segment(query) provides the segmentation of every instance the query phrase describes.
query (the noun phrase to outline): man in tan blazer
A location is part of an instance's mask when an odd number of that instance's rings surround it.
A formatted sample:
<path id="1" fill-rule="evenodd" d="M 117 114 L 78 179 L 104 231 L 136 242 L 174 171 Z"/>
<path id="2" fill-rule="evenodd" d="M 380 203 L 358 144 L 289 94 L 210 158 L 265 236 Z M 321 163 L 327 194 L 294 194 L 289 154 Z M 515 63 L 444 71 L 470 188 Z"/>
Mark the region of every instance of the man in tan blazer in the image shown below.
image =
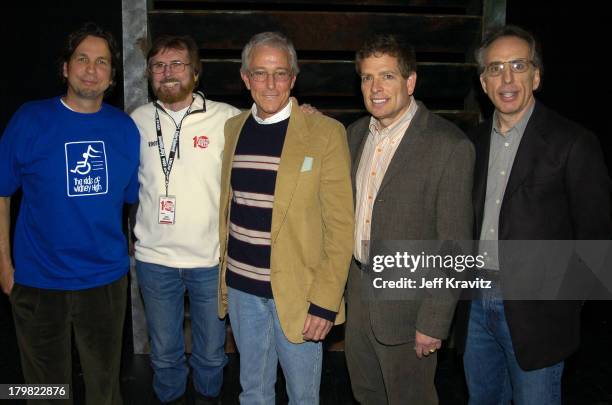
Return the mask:
<path id="1" fill-rule="evenodd" d="M 241 76 L 254 101 L 253 108 L 227 121 L 225 129 L 226 140 L 222 166 L 220 216 L 221 275 L 219 285 L 219 314 L 222 318 L 228 311 L 240 358 L 241 404 L 273 404 L 277 365 L 279 360 L 287 382 L 288 395 L 292 404 L 318 404 L 323 340 L 333 325 L 344 321 L 344 304 L 342 298 L 352 251 L 353 211 L 349 154 L 345 131 L 341 124 L 320 114 L 304 115 L 290 96 L 298 71 L 296 53 L 290 41 L 278 33 L 265 32 L 255 35 L 243 49 Z"/>
<path id="2" fill-rule="evenodd" d="M 413 97 L 417 78 L 415 55 L 410 46 L 390 35 L 371 37 L 357 53 L 356 66 L 361 79 L 361 88 L 366 108 L 371 115 L 359 119 L 348 128 L 356 202 L 354 260 L 351 266 L 347 291 L 346 357 L 354 395 L 361 404 L 437 404 L 437 397 L 434 382 L 436 366 L 436 351 L 447 336 L 456 303 L 454 295 L 424 293 L 415 299 L 393 300 L 365 299 L 370 291 L 366 287 L 369 276 L 364 273 L 368 259 L 370 241 L 395 240 L 467 240 L 471 239 L 472 221 L 471 195 L 474 151 L 470 141 L 456 126 L 432 113 Z"/>

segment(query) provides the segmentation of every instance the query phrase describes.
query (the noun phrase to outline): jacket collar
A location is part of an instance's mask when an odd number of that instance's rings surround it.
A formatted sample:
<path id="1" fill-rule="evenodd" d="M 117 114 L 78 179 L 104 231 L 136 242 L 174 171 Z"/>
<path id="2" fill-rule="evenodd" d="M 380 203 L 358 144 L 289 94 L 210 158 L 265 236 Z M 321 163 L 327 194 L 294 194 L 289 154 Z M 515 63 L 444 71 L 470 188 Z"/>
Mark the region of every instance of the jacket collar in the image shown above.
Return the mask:
<path id="1" fill-rule="evenodd" d="M 395 156 L 405 156 L 417 143 L 425 141 L 427 132 L 423 130 L 427 127 L 430 116 L 430 112 L 422 102 L 415 100 L 418 108 L 400 143 L 397 148 L 396 152 L 387 169 L 379 187 L 379 192 L 386 186 L 393 177 L 402 172 L 405 163 L 402 158 L 395 159 Z M 370 120 L 366 118 L 356 123 L 356 131 L 362 135 L 352 167 L 353 188 L 355 189 L 355 183 L 357 170 L 366 141 L 369 135 L 369 126 Z"/>
<path id="2" fill-rule="evenodd" d="M 272 215 L 271 240 L 274 242 L 284 221 L 292 201 L 304 160 L 308 153 L 308 140 L 310 136 L 310 129 L 306 118 L 299 108 L 297 101 L 292 98 L 291 112 L 276 179 Z M 226 132 L 226 148 L 230 148 L 232 159 L 235 153 L 235 149 L 244 124 L 251 114 L 250 109 L 241 114 L 235 124 L 231 125 L 229 132 Z M 231 171 L 231 164 L 225 169 Z"/>

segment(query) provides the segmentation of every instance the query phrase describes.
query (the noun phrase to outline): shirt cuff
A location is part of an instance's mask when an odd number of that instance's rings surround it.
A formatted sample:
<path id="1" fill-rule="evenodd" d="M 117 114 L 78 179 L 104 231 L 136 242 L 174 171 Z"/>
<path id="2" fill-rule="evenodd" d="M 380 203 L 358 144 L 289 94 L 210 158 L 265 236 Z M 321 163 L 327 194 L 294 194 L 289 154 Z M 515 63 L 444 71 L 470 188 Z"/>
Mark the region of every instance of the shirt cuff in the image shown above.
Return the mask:
<path id="1" fill-rule="evenodd" d="M 327 320 L 331 322 L 335 322 L 336 315 L 337 313 L 318 306 L 310 302 L 310 306 L 308 312 L 310 314 Z"/>

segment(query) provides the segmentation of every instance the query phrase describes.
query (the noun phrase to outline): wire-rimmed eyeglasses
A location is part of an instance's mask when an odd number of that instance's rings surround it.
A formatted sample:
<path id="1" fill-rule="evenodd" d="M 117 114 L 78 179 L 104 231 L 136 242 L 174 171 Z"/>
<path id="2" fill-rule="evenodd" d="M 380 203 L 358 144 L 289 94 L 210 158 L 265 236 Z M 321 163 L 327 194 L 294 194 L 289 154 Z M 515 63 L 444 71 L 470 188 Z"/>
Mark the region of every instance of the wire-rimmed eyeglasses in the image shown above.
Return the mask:
<path id="1" fill-rule="evenodd" d="M 290 80 L 293 75 L 291 71 L 287 70 L 278 70 L 271 73 L 264 70 L 257 70 L 253 71 L 249 71 L 248 74 L 254 81 L 258 82 L 262 82 L 267 81 L 269 76 L 271 75 L 275 82 L 285 82 Z"/>
<path id="2" fill-rule="evenodd" d="M 493 62 L 487 65 L 484 72 L 488 76 L 498 76 L 502 74 L 505 70 L 508 65 L 513 73 L 523 73 L 527 71 L 532 64 L 533 66 L 533 61 L 525 59 L 517 59 L 513 60 L 504 62 L 499 61 Z"/>
<path id="3" fill-rule="evenodd" d="M 167 67 L 171 73 L 180 73 L 185 71 L 186 66 L 191 65 L 191 63 L 186 63 L 179 61 L 173 61 L 169 63 L 159 62 L 153 63 L 149 65 L 149 72 L 157 74 L 165 72 Z"/>

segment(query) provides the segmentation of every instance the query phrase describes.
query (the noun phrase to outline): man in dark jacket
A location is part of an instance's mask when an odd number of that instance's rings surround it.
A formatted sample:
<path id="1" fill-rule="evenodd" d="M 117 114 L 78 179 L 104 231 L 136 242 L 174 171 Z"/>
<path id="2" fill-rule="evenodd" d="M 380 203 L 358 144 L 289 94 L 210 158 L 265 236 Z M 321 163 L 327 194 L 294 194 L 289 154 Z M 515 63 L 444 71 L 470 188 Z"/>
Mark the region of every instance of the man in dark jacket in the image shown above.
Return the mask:
<path id="1" fill-rule="evenodd" d="M 367 277 L 364 268 L 373 254 L 370 250 L 369 241 L 397 240 L 470 240 L 472 221 L 471 193 L 473 173 L 474 150 L 466 136 L 454 125 L 431 112 L 413 97 L 417 77 L 415 56 L 411 47 L 392 36 L 371 37 L 357 53 L 356 66 L 360 77 L 364 103 L 370 115 L 359 119 L 348 128 L 349 145 L 352 161 L 352 177 L 355 193 L 355 225 L 354 258 L 349 274 L 347 294 L 346 357 L 355 398 L 362 404 L 438 404 L 434 381 L 437 357 L 436 352 L 447 335 L 457 302 L 453 296 L 422 295 L 415 299 L 368 300 Z"/>
<path id="2" fill-rule="evenodd" d="M 474 185 L 475 239 L 480 239 L 480 253 L 488 252 L 487 270 L 515 280 L 517 275 L 506 266 L 503 240 L 581 240 L 608 239 L 611 231 L 610 204 L 610 183 L 600 147 L 594 135 L 548 109 L 535 99 L 533 93 L 540 85 L 542 64 L 537 45 L 532 35 L 518 27 L 506 26 L 489 33 L 477 52 L 481 85 L 496 108 L 493 117 L 469 133 L 475 143 L 477 153 Z M 509 299 L 505 283 L 503 288 L 480 294 L 466 307 L 463 315 L 468 316 L 464 363 L 471 404 L 488 404 L 509 403 L 511 399 L 514 404 L 561 404 L 560 384 L 564 361 L 578 346 L 579 334 L 580 301 L 526 301 Z"/>

